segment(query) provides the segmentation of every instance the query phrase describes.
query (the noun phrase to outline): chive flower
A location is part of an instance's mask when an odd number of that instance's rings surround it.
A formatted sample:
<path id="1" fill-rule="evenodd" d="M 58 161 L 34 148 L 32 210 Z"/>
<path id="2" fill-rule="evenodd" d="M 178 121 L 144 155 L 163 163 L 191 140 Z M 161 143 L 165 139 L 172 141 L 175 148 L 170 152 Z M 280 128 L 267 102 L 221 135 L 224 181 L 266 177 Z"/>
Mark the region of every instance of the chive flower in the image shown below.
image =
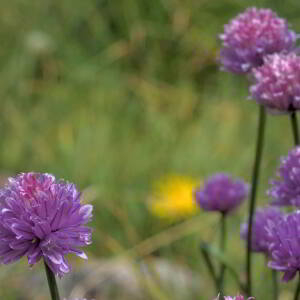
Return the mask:
<path id="1" fill-rule="evenodd" d="M 278 17 L 276 13 L 269 9 L 258 9 L 255 7 L 251 7 L 231 20 L 229 23 L 224 26 L 224 33 L 219 36 L 219 37 L 223 44 L 220 54 L 220 61 L 224 70 L 236 73 L 247 73 L 254 67 L 260 66 L 263 62 L 263 58 L 265 55 L 280 52 L 285 50 L 288 51 L 295 47 L 295 43 L 297 38 L 296 33 L 288 28 L 288 24 L 286 20 Z"/>
<path id="2" fill-rule="evenodd" d="M 203 209 L 207 211 L 218 211 L 225 214 L 231 212 L 236 208 L 244 201 L 247 196 L 249 188 L 247 184 L 243 180 L 239 179 L 233 180 L 230 175 L 223 173 L 218 173 L 207 179 L 202 188 L 197 189 L 195 192 L 195 198 L 198 205 Z"/>
<path id="3" fill-rule="evenodd" d="M 254 252 L 259 252 L 263 253 L 268 254 L 271 240 L 268 232 L 267 227 L 271 222 L 275 226 L 280 221 L 283 216 L 283 214 L 278 208 L 270 206 L 264 207 L 266 208 L 257 209 L 254 215 L 252 230 L 251 249 Z M 248 222 L 241 224 L 241 233 L 240 231 L 241 238 L 247 242 L 248 232 Z"/>
<path id="4" fill-rule="evenodd" d="M 270 111 L 276 113 L 285 113 L 292 112 L 300 108 L 300 57 L 293 53 L 276 53 L 278 54 L 269 55 L 264 58 L 264 64 L 257 68 L 253 69 L 254 84 L 250 88 L 251 97 L 256 100 L 260 104 L 264 105 Z"/>
<path id="5" fill-rule="evenodd" d="M 226 296 L 224 296 L 224 300 L 243 300 L 245 299 L 243 295 L 237 295 L 236 297 Z M 249 297 L 248 300 L 250 300 L 254 299 L 253 297 Z"/>
<path id="6" fill-rule="evenodd" d="M 288 155 L 281 158 L 281 162 L 276 174 L 279 178 L 270 181 L 271 187 L 267 192 L 267 193 L 273 200 L 272 204 L 280 206 L 291 206 L 289 205 L 300 207 L 300 148 L 299 146 L 289 151 Z"/>
<path id="7" fill-rule="evenodd" d="M 300 255 L 299 257 L 300 249 L 300 211 L 297 211 L 285 216 L 278 224 L 274 224 L 270 223 L 268 229 L 270 235 L 271 241 L 269 249 L 269 252 L 271 256 L 268 265 L 271 268 L 285 273 L 284 274 L 282 280 L 286 282 L 292 280 L 300 269 Z"/>
<path id="8" fill-rule="evenodd" d="M 243 300 L 245 299 L 243 295 L 239 295 L 239 293 L 236 297 L 226 296 L 224 296 L 224 300 Z M 252 297 L 249 297 L 248 300 L 253 300 L 256 298 Z M 220 300 L 220 296 L 218 294 L 218 297 L 214 300 Z"/>
<path id="9" fill-rule="evenodd" d="M 77 298 L 73 299 L 75 298 L 72 299 L 68 299 L 64 298 L 64 300 L 89 300 L 86 298 Z M 90 299 L 93 300 L 95 299 Z"/>
<path id="10" fill-rule="evenodd" d="M 16 261 L 27 255 L 29 265 L 34 265 L 42 258 L 52 271 L 52 272 L 60 277 L 71 270 L 71 266 L 65 256 L 71 252 L 82 258 L 87 259 L 86 254 L 79 248 L 91 244 L 91 229 L 83 225 L 90 221 L 92 217 L 92 205 L 82 205 L 80 202 L 80 194 L 74 184 L 61 180 L 56 180 L 53 175 L 45 173 L 31 173 L 22 173 L 13 178 L 9 178 L 8 184 L 0 190 L 0 262 L 4 264 L 8 264 Z"/>

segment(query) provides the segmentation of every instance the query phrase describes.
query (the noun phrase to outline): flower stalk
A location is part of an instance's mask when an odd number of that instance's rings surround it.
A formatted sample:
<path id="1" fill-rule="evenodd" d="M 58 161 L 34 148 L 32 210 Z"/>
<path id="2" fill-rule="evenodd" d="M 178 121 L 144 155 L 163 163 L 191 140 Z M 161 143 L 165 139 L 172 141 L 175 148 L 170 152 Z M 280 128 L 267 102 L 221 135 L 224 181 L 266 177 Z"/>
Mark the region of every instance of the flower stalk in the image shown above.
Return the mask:
<path id="1" fill-rule="evenodd" d="M 272 270 L 272 275 L 273 291 L 273 299 L 276 300 L 278 299 L 278 287 L 277 272 L 276 270 Z"/>
<path id="2" fill-rule="evenodd" d="M 205 262 L 210 275 L 211 275 L 212 278 L 216 289 L 216 293 L 218 294 L 220 290 L 219 289 L 219 282 L 218 277 L 216 273 L 215 269 L 210 257 L 209 253 L 207 249 L 207 247 L 205 243 L 201 243 L 200 248 L 200 250 L 204 259 L 204 263 Z"/>
<path id="3" fill-rule="evenodd" d="M 55 276 L 54 274 L 46 263 L 45 261 L 44 264 L 45 268 L 48 284 L 52 300 L 60 300 L 59 293 L 56 281 Z"/>
<path id="4" fill-rule="evenodd" d="M 222 213 L 221 216 L 221 227 L 220 244 L 220 248 L 222 252 L 223 256 L 225 254 L 226 248 L 226 213 Z M 226 266 L 224 262 L 221 262 L 220 269 L 219 282 L 219 291 L 222 296 L 224 295 L 224 278 L 225 274 Z"/>
<path id="5" fill-rule="evenodd" d="M 250 195 L 249 210 L 249 226 L 247 238 L 247 259 L 246 264 L 247 286 L 247 293 L 249 297 L 252 293 L 251 266 L 251 258 L 252 258 L 251 254 L 252 232 L 253 220 L 255 209 L 256 200 L 257 186 L 259 178 L 259 174 L 264 142 L 264 135 L 266 119 L 266 114 L 265 109 L 262 105 L 260 106 L 259 117 L 258 132 L 257 136 L 256 149 L 255 160 L 253 168 L 252 178 L 252 182 Z"/>
<path id="6" fill-rule="evenodd" d="M 293 133 L 294 141 L 295 145 L 299 145 L 299 131 L 298 127 L 297 116 L 295 111 L 293 111 L 290 116 L 291 120 L 292 129 Z"/>

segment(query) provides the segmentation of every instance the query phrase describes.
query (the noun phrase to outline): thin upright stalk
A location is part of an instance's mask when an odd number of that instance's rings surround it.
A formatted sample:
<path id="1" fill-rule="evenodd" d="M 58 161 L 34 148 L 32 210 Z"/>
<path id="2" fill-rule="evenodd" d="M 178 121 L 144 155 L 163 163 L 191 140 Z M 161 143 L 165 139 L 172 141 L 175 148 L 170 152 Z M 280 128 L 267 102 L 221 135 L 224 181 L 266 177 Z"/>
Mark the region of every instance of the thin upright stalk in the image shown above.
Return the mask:
<path id="1" fill-rule="evenodd" d="M 226 214 L 224 213 L 222 213 L 221 218 L 221 227 L 220 244 L 220 248 L 222 252 L 223 256 L 226 250 L 226 234 L 227 236 L 226 227 Z M 222 294 L 220 295 L 224 295 L 224 278 L 226 266 L 222 261 L 220 266 L 219 285 L 219 292 Z"/>
<path id="2" fill-rule="evenodd" d="M 53 300 L 60 300 L 58 289 L 56 282 L 55 276 L 54 274 L 45 262 L 44 262 L 46 274 L 47 276 L 48 285 L 50 290 L 51 298 Z"/>
<path id="3" fill-rule="evenodd" d="M 299 300 L 300 288 L 300 272 L 298 275 L 298 282 L 296 290 L 294 296 L 294 300 Z"/>
<path id="4" fill-rule="evenodd" d="M 277 272 L 276 270 L 272 270 L 272 274 L 273 290 L 273 299 L 276 300 L 278 299 L 278 287 Z"/>
<path id="5" fill-rule="evenodd" d="M 219 281 L 215 271 L 215 269 L 210 257 L 209 252 L 208 252 L 206 244 L 202 243 L 200 247 L 200 249 L 207 267 L 208 270 L 213 280 L 216 290 L 216 294 L 220 293 L 219 292 Z"/>
<path id="6" fill-rule="evenodd" d="M 299 132 L 298 127 L 297 116 L 295 111 L 293 111 L 290 116 L 291 120 L 293 134 L 294 140 L 295 145 L 299 145 Z"/>
<path id="7" fill-rule="evenodd" d="M 253 218 L 255 209 L 257 188 L 259 177 L 259 173 L 262 155 L 264 140 L 264 133 L 265 129 L 266 117 L 265 108 L 262 106 L 260 106 L 259 119 L 256 146 L 255 160 L 254 163 L 252 177 L 252 182 L 250 195 L 249 208 L 249 223 L 247 239 L 247 259 L 246 266 L 247 284 L 248 296 L 251 296 L 252 292 L 251 258 L 252 227 L 253 223 Z"/>

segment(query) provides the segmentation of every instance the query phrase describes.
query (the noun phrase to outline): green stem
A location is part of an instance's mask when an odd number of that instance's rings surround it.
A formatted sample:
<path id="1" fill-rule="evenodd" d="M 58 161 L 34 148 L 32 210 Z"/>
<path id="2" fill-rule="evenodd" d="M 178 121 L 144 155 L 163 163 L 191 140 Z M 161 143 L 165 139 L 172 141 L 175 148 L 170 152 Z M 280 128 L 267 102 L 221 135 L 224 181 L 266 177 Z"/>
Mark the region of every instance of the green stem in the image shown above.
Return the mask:
<path id="1" fill-rule="evenodd" d="M 218 282 L 219 282 L 216 274 L 215 269 L 210 258 L 209 252 L 207 250 L 207 246 L 203 243 L 201 243 L 200 248 L 202 255 L 206 264 L 208 270 L 213 280 L 216 290 L 216 294 L 220 293 L 219 292 L 219 286 Z"/>
<path id="2" fill-rule="evenodd" d="M 299 132 L 298 127 L 297 116 L 295 111 L 293 111 L 290 116 L 291 118 L 292 129 L 293 133 L 294 141 L 295 145 L 299 145 Z"/>
<path id="3" fill-rule="evenodd" d="M 226 271 L 228 271 L 239 286 L 240 290 L 244 292 L 242 293 L 247 293 L 247 287 L 241 282 L 239 274 L 235 271 L 235 270 L 228 262 L 225 256 L 221 253 L 219 248 L 215 248 L 210 245 L 206 244 L 205 242 L 201 242 L 200 247 L 202 253 L 207 253 L 207 257 L 208 255 L 210 262 L 212 257 L 218 261 L 221 262 L 226 265 Z M 216 283 L 217 295 L 219 292 L 219 281 L 217 277 L 215 275 L 216 280 L 215 283 Z M 214 268 L 213 267 L 214 274 L 216 274 L 214 270 Z M 212 268 L 213 266 L 211 262 Z"/>
<path id="4" fill-rule="evenodd" d="M 294 300 L 299 300 L 300 288 L 300 274 L 298 274 L 298 282 L 294 297 Z"/>
<path id="5" fill-rule="evenodd" d="M 51 270 L 46 263 L 47 262 L 44 262 L 46 274 L 47 275 L 47 279 L 50 291 L 51 297 L 52 300 L 60 300 L 58 289 L 56 282 L 55 276 L 53 272 Z"/>
<path id="6" fill-rule="evenodd" d="M 220 244 L 220 248 L 223 255 L 225 255 L 226 243 L 226 214 L 224 213 L 222 213 L 221 218 L 221 227 Z M 219 283 L 219 291 L 222 297 L 224 294 L 224 278 L 226 266 L 225 263 L 221 262 L 220 268 Z"/>
<path id="7" fill-rule="evenodd" d="M 272 274 L 273 290 L 273 295 L 274 295 L 273 299 L 276 300 L 278 299 L 278 287 L 277 272 L 276 270 L 272 270 Z"/>
<path id="8" fill-rule="evenodd" d="M 251 189 L 249 207 L 249 223 L 247 239 L 247 257 L 246 266 L 247 284 L 248 296 L 251 296 L 252 292 L 251 267 L 251 252 L 252 232 L 253 218 L 255 209 L 256 195 L 257 188 L 259 177 L 259 173 L 262 155 L 264 140 L 264 132 L 266 120 L 266 115 L 264 106 L 260 106 L 259 119 L 258 130 L 257 134 L 256 149 L 255 160 L 253 168 Z"/>

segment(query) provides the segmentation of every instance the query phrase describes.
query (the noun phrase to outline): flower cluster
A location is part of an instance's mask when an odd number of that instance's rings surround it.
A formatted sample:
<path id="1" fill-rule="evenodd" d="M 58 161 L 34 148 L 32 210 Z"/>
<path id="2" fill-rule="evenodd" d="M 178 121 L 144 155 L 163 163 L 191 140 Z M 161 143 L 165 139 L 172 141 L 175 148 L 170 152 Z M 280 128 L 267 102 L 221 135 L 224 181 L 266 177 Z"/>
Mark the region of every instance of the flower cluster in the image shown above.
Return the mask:
<path id="1" fill-rule="evenodd" d="M 218 211 L 224 214 L 230 212 L 240 205 L 245 199 L 248 193 L 248 185 L 243 181 L 239 179 L 235 180 L 231 178 L 228 174 L 222 173 L 218 173 L 209 178 L 205 183 L 203 187 L 196 190 L 195 193 L 196 202 L 198 203 L 201 208 L 207 211 Z"/>
<path id="2" fill-rule="evenodd" d="M 249 90 L 252 99 L 256 100 L 258 104 L 265 107 L 269 112 L 278 113 L 292 113 L 293 130 L 296 138 L 295 111 L 300 109 L 300 58 L 297 54 L 296 48 L 296 40 L 300 37 L 293 30 L 289 29 L 287 21 L 279 17 L 271 9 L 259 9 L 252 7 L 237 16 L 224 26 L 224 33 L 220 35 L 223 46 L 220 53 L 220 61 L 224 70 L 236 73 L 250 74 L 249 78 L 253 81 Z M 253 217 L 251 243 L 251 251 L 264 253 L 270 258 L 269 267 L 284 272 L 283 281 L 291 280 L 300 269 L 300 211 L 285 215 L 276 207 L 269 206 L 262 209 L 258 209 Z M 293 206 L 300 207 L 300 146 L 298 146 L 281 159 L 281 163 L 277 172 L 277 178 L 270 181 L 271 186 L 267 193 L 272 199 L 272 205 L 279 206 Z M 196 191 L 196 200 L 203 209 L 220 211 L 224 214 L 233 209 L 236 202 L 232 199 L 243 199 L 232 195 L 242 194 L 242 189 L 230 189 L 224 177 L 222 181 L 219 176 L 210 178 L 203 189 Z M 241 238 L 247 241 L 249 230 L 249 223 L 243 223 L 241 229 Z M 243 295 L 233 298 L 224 296 L 224 300 L 243 300 Z M 228 190 L 231 190 L 229 198 Z"/>
<path id="3" fill-rule="evenodd" d="M 276 270 L 284 272 L 283 281 L 288 281 L 294 278 L 297 272 L 300 271 L 300 259 L 299 255 L 300 247 L 300 211 L 296 211 L 281 218 L 277 224 L 269 222 L 267 230 L 269 234 L 269 251 L 271 258 L 268 266 Z M 280 178 L 270 182 L 272 186 L 268 191 L 268 195 L 274 199 L 272 204 L 280 206 L 287 206 L 291 205 L 300 207 L 300 190 L 299 186 L 300 182 L 300 147 L 296 147 L 289 152 L 287 156 L 281 158 L 281 163 L 277 172 L 277 174 Z"/>
<path id="4" fill-rule="evenodd" d="M 300 147 L 296 147 L 290 151 L 286 157 L 281 157 L 281 163 L 277 172 L 277 175 L 280 176 L 280 180 L 277 179 L 270 182 L 272 186 L 267 192 L 270 197 L 274 200 L 272 204 L 282 206 L 292 205 L 300 207 Z"/>
<path id="5" fill-rule="evenodd" d="M 271 256 L 271 260 L 268 265 L 270 267 L 276 270 L 284 272 L 283 281 L 288 281 L 294 278 L 297 272 L 300 271 L 300 255 L 299 257 L 300 249 L 300 211 L 296 211 L 284 217 L 277 225 L 271 224 L 267 227 L 272 241 L 269 249 Z"/>
<path id="6" fill-rule="evenodd" d="M 252 229 L 251 250 L 255 252 L 261 252 L 267 254 L 269 253 L 269 247 L 271 240 L 268 230 L 268 226 L 276 226 L 283 216 L 283 214 L 278 208 L 269 206 L 268 207 L 257 210 L 254 216 Z M 241 225 L 241 238 L 246 241 L 248 236 L 248 222 Z"/>
<path id="7" fill-rule="evenodd" d="M 274 54 L 265 57 L 263 65 L 253 70 L 254 83 L 250 88 L 252 98 L 256 99 L 258 103 L 262 104 L 270 110 L 274 112 L 290 112 L 300 108 L 300 58 L 295 53 L 283 54 Z"/>
<path id="8" fill-rule="evenodd" d="M 220 38 L 223 43 L 223 47 L 220 54 L 220 60 L 225 70 L 237 73 L 245 73 L 251 71 L 252 68 L 262 65 L 264 56 L 268 54 L 278 53 L 284 50 L 290 51 L 295 45 L 296 39 L 297 37 L 294 31 L 289 29 L 286 20 L 279 18 L 271 9 L 258 9 L 253 7 L 247 9 L 245 12 L 240 14 L 224 26 L 224 33 L 220 35 Z"/>
<path id="9" fill-rule="evenodd" d="M 30 265 L 37 263 L 42 257 L 54 274 L 61 276 L 70 271 L 71 267 L 65 256 L 69 253 L 73 253 L 82 258 L 87 259 L 86 254 L 78 248 L 91 244 L 91 229 L 83 225 L 90 221 L 92 217 L 92 205 L 82 205 L 80 202 L 80 194 L 76 189 L 75 185 L 61 180 L 57 181 L 53 175 L 49 174 L 35 173 L 23 173 L 14 178 L 10 178 L 8 183 L 4 188 L 0 190 L 0 261 L 5 264 L 11 263 L 18 260 L 23 256 L 27 256 Z"/>

